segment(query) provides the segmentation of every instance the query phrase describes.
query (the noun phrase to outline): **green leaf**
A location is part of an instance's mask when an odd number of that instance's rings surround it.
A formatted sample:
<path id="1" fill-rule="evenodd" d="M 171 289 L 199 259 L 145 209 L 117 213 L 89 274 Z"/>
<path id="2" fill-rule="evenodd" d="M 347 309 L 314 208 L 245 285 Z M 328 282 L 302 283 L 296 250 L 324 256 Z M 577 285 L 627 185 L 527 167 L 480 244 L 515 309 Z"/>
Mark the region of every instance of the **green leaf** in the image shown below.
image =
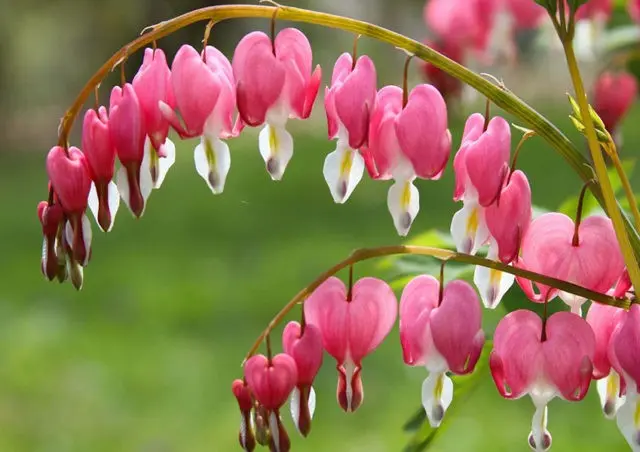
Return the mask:
<path id="1" fill-rule="evenodd" d="M 568 3 L 571 10 L 575 12 L 578 8 L 587 2 L 589 0 L 569 0 Z"/>
<path id="2" fill-rule="evenodd" d="M 436 229 L 430 229 L 403 243 L 405 245 L 425 246 L 455 250 L 455 244 L 450 234 Z M 393 267 L 395 262 L 402 257 L 397 256 L 392 256 L 380 260 L 379 265 L 379 269 L 388 269 Z"/>
<path id="3" fill-rule="evenodd" d="M 487 340 L 484 345 L 482 353 L 480 358 L 473 373 L 469 375 L 461 376 L 452 375 L 454 390 L 453 401 L 446 413 L 442 423 L 438 428 L 431 427 L 428 421 L 423 408 L 421 407 L 407 420 L 403 427 L 404 431 L 413 434 L 409 441 L 402 451 L 407 452 L 421 452 L 427 449 L 439 435 L 452 424 L 457 413 L 461 412 L 467 401 L 482 381 L 489 373 L 488 356 L 492 348 L 492 341 Z"/>

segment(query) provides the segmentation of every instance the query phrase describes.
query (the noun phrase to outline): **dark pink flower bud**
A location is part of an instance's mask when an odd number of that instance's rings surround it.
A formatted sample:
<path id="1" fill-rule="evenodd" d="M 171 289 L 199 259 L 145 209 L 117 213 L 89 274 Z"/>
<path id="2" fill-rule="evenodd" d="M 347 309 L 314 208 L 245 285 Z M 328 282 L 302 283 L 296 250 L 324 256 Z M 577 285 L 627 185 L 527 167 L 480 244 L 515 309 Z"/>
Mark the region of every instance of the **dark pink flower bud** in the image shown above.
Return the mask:
<path id="1" fill-rule="evenodd" d="M 295 360 L 287 354 L 278 354 L 270 360 L 263 355 L 256 355 L 250 358 L 244 365 L 245 380 L 254 397 L 268 412 L 268 423 L 271 436 L 270 441 L 270 447 L 277 451 L 286 452 L 290 449 L 290 441 L 281 421 L 279 410 L 286 401 L 294 388 L 298 377 Z"/>
<path id="2" fill-rule="evenodd" d="M 355 411 L 363 401 L 363 392 L 360 374 L 364 357 L 376 349 L 388 334 L 393 326 L 397 315 L 397 301 L 394 293 L 384 281 L 374 278 L 362 278 L 355 283 L 352 289 L 350 298 L 344 283 L 336 277 L 331 277 L 318 287 L 303 304 L 307 324 L 315 325 L 321 331 L 324 349 L 336 359 L 339 375 L 337 398 L 342 409 L 348 412 Z"/>
<path id="3" fill-rule="evenodd" d="M 299 432 L 305 437 L 309 434 L 311 427 L 311 421 L 315 408 L 315 394 L 312 384 L 322 364 L 323 354 L 322 336 L 320 331 L 315 325 L 306 324 L 303 330 L 299 322 L 289 322 L 283 330 L 283 350 L 295 360 L 298 373 L 298 378 L 291 397 L 291 411 L 294 422 Z"/>
<path id="4" fill-rule="evenodd" d="M 75 259 L 82 265 L 86 265 L 90 255 L 91 230 L 89 221 L 84 213 L 87 207 L 89 194 L 91 186 L 91 180 L 85 156 L 78 148 L 72 147 L 67 151 L 59 146 L 55 146 L 49 152 L 46 163 L 48 175 L 55 193 L 66 215 L 68 221 L 65 231 L 68 242 L 73 250 Z"/>
<path id="5" fill-rule="evenodd" d="M 122 89 L 117 86 L 112 89 L 109 112 L 109 131 L 111 140 L 122 166 L 118 173 L 117 184 L 122 198 L 135 216 L 140 217 L 144 211 L 146 199 L 154 186 L 150 176 L 146 171 L 141 171 L 141 166 L 143 161 L 146 132 L 141 106 L 133 86 L 127 82 Z"/>
<path id="6" fill-rule="evenodd" d="M 61 204 L 55 204 L 49 205 L 47 201 L 42 201 L 38 204 L 37 211 L 38 217 L 42 225 L 43 241 L 41 268 L 43 273 L 49 280 L 53 280 L 59 273 L 59 257 L 57 254 L 57 236 L 62 222 L 64 218 L 64 214 Z"/>
<path id="7" fill-rule="evenodd" d="M 93 184 L 89 196 L 89 206 L 102 230 L 109 231 L 112 227 L 119 204 L 119 195 L 116 185 L 112 180 L 114 175 L 116 150 L 112 143 L 109 132 L 107 109 L 101 106 L 97 112 L 92 109 L 86 112 L 83 123 L 82 146 L 86 159 Z"/>
<path id="8" fill-rule="evenodd" d="M 632 74 L 625 72 L 604 72 L 597 80 L 595 84 L 593 96 L 593 107 L 604 123 L 608 131 L 612 134 L 614 134 L 618 125 L 633 104 L 637 96 L 638 88 L 636 79 Z"/>
<path id="9" fill-rule="evenodd" d="M 133 80 L 132 84 L 138 99 L 144 120 L 146 131 L 154 148 L 159 151 L 167 138 L 169 127 L 169 123 L 160 110 L 158 103 L 162 102 L 173 108 L 175 104 L 171 83 L 171 73 L 164 52 L 160 49 L 145 48 L 143 63 Z"/>
<path id="10" fill-rule="evenodd" d="M 248 386 L 243 380 L 237 379 L 232 384 L 232 391 L 238 403 L 241 413 L 241 423 L 239 433 L 239 440 L 241 447 L 247 452 L 255 450 L 256 442 L 251 423 L 251 412 L 253 408 L 253 399 Z"/>

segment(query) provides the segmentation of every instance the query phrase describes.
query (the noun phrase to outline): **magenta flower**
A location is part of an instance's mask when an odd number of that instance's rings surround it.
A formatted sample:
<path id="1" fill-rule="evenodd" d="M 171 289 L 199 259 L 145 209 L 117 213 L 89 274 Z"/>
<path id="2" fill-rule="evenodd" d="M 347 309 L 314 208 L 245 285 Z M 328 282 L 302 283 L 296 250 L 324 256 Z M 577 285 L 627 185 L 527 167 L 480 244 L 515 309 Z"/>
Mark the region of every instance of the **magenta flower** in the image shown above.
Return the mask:
<path id="1" fill-rule="evenodd" d="M 635 76 L 627 72 L 604 72 L 597 80 L 595 84 L 593 96 L 594 96 L 593 103 L 594 108 L 604 123 L 608 131 L 613 135 L 616 133 L 618 125 L 627 113 L 635 101 L 637 96 L 638 90 L 637 82 Z"/>
<path id="2" fill-rule="evenodd" d="M 624 263 L 613 228 L 611 220 L 605 217 L 595 216 L 588 217 L 581 222 L 577 230 L 573 221 L 562 213 L 547 213 L 535 219 L 531 224 L 523 240 L 521 258 L 516 265 L 532 271 L 567 281 L 598 292 L 607 293 L 622 274 L 624 270 Z M 516 278 L 525 295 L 534 302 L 542 302 L 550 300 L 557 295 L 571 307 L 572 312 L 580 314 L 581 306 L 586 300 L 582 297 L 558 291 L 541 284 L 536 284 L 540 293 L 534 293 L 532 281 L 521 278 Z"/>
<path id="3" fill-rule="evenodd" d="M 312 51 L 309 41 L 302 32 L 294 28 L 286 28 L 279 32 L 273 43 L 267 35 L 261 32 L 253 32 L 245 36 L 236 47 L 233 59 L 233 70 L 237 83 L 237 104 L 242 124 L 256 127 L 266 123 L 259 137 L 259 148 L 268 172 L 274 180 L 280 180 L 293 154 L 293 139 L 284 127 L 290 117 L 304 119 L 309 118 L 321 81 L 321 68 L 317 65 L 312 74 Z"/>
<path id="4" fill-rule="evenodd" d="M 447 371 L 459 375 L 472 373 L 480 356 L 484 343 L 484 334 L 481 328 L 481 308 L 476 292 L 467 282 L 461 280 L 449 282 L 443 290 L 442 300 L 439 300 L 439 282 L 431 276 L 422 275 L 413 279 L 404 289 L 400 303 L 400 336 L 405 364 L 412 366 L 425 366 L 429 374 L 422 385 L 422 402 L 431 426 L 435 427 L 439 426 L 453 397 L 453 382 L 447 375 Z"/>
<path id="5" fill-rule="evenodd" d="M 230 154 L 228 145 L 221 140 L 233 136 L 233 116 L 236 101 L 235 82 L 230 62 L 220 51 L 208 45 L 201 55 L 190 45 L 183 45 L 177 53 L 172 64 L 172 74 L 171 79 L 176 105 L 184 122 L 183 126 L 174 110 L 167 104 L 160 103 L 163 114 L 182 138 L 200 137 L 200 142 L 195 148 L 194 159 L 197 172 L 205 181 L 214 194 L 222 193 L 230 167 Z"/>
<path id="6" fill-rule="evenodd" d="M 394 179 L 394 183 L 388 191 L 387 204 L 397 231 L 402 236 L 407 235 L 420 207 L 418 189 L 412 184 L 416 177 L 435 180 L 440 177 L 448 161 L 451 145 L 451 135 L 447 125 L 447 108 L 441 94 L 431 85 L 422 84 L 415 87 L 408 96 L 407 103 L 403 107 L 403 94 L 401 88 L 394 86 L 386 86 L 378 92 L 375 106 L 371 118 L 369 132 L 368 147 L 362 150 L 368 172 L 373 179 Z"/>
<path id="7" fill-rule="evenodd" d="M 315 409 L 316 397 L 312 384 L 322 364 L 324 351 L 322 341 L 322 335 L 319 329 L 313 324 L 307 324 L 303 327 L 297 322 L 289 322 L 284 329 L 282 341 L 284 351 L 295 360 L 298 373 L 296 385 L 291 396 L 291 414 L 297 429 L 304 437 L 310 433 L 311 421 Z"/>
<path id="8" fill-rule="evenodd" d="M 382 280 L 368 277 L 358 280 L 353 286 L 351 293 L 348 293 L 344 283 L 336 277 L 331 277 L 318 287 L 307 299 L 304 304 L 304 310 L 307 323 L 315 325 L 321 331 L 324 349 L 337 361 L 337 368 L 339 375 L 337 394 L 338 403 L 344 411 L 353 412 L 361 405 L 364 396 L 361 378 L 362 359 L 376 349 L 389 333 L 395 322 L 397 314 L 397 300 L 391 288 Z"/>
<path id="9" fill-rule="evenodd" d="M 43 241 L 41 261 L 41 269 L 44 275 L 51 281 L 57 276 L 60 268 L 61 261 L 64 269 L 64 256 L 60 256 L 59 250 L 60 244 L 57 239 L 58 231 L 64 219 L 64 212 L 60 204 L 49 205 L 48 201 L 41 201 L 37 207 L 37 213 L 42 227 Z"/>
<path id="10" fill-rule="evenodd" d="M 252 425 L 251 412 L 253 408 L 253 398 L 250 389 L 244 380 L 237 379 L 232 382 L 232 392 L 238 403 L 241 414 L 241 422 L 238 436 L 239 442 L 244 451 L 250 452 L 255 449 L 256 443 Z"/>
<path id="11" fill-rule="evenodd" d="M 358 150 L 367 144 L 369 125 L 369 121 L 376 97 L 376 71 L 372 60 L 367 56 L 362 56 L 354 63 L 349 53 L 343 53 L 335 63 L 330 87 L 325 90 L 325 107 L 327 118 L 329 139 L 337 139 L 337 145 L 336 150 L 330 153 L 325 160 L 323 173 L 335 202 L 344 203 L 349 197 L 361 179 L 365 168 L 364 161 Z"/>
<path id="12" fill-rule="evenodd" d="M 529 393 L 536 408 L 528 441 L 531 448 L 536 451 L 547 451 L 551 445 L 551 436 L 547 429 L 547 404 L 557 396 L 570 401 L 581 401 L 587 394 L 591 380 L 595 347 L 594 334 L 588 323 L 577 315 L 567 312 L 559 312 L 550 316 L 545 325 L 535 313 L 527 310 L 517 310 L 506 315 L 497 326 L 494 336 L 494 346 L 489 362 L 492 375 L 497 388 L 501 395 L 508 399 L 517 399 Z"/>
<path id="13" fill-rule="evenodd" d="M 91 179 L 84 154 L 76 147 L 69 148 L 67 152 L 60 146 L 55 146 L 48 153 L 46 164 L 47 172 L 54 191 L 64 211 L 67 221 L 64 231 L 66 241 L 73 251 L 73 258 L 83 266 L 87 264 L 90 257 L 92 233 L 91 225 L 85 213 L 87 207 L 89 194 L 91 186 Z"/>
<path id="14" fill-rule="evenodd" d="M 278 452 L 287 452 L 290 448 L 290 440 L 282 423 L 279 412 L 294 388 L 298 377 L 295 360 L 287 354 L 279 354 L 270 359 L 262 355 L 254 355 L 244 364 L 244 375 L 248 386 L 256 400 L 267 410 L 269 430 L 271 434 L 269 439 L 271 450 Z"/>

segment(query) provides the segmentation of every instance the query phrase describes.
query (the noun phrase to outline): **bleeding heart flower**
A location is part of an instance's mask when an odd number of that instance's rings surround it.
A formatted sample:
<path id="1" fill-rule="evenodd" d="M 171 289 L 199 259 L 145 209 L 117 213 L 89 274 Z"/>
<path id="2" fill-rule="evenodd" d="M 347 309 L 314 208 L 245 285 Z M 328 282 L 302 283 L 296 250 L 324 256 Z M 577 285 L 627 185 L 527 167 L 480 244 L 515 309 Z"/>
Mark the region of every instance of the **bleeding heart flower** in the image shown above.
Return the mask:
<path id="1" fill-rule="evenodd" d="M 454 214 L 450 230 L 458 251 L 474 255 L 480 247 L 489 240 L 490 236 L 485 217 L 485 208 L 496 202 L 509 170 L 509 162 L 511 137 L 509 124 L 502 117 L 493 117 L 485 127 L 485 117 L 477 112 L 467 119 L 464 130 L 461 145 L 453 161 L 455 180 L 454 201 L 463 200 L 463 208 Z"/>
<path id="2" fill-rule="evenodd" d="M 393 327 L 397 314 L 397 300 L 391 288 L 383 280 L 367 277 L 359 280 L 354 284 L 350 295 L 341 279 L 331 277 L 318 287 L 307 299 L 304 304 L 304 310 L 307 323 L 317 326 L 321 333 L 325 350 L 336 359 L 339 376 L 337 399 L 342 409 L 348 412 L 355 411 L 363 401 L 363 391 L 361 377 L 362 362 L 363 358 L 377 348 Z"/>
<path id="3" fill-rule="evenodd" d="M 407 103 L 403 107 L 403 94 L 401 88 L 394 86 L 385 86 L 378 93 L 369 128 L 368 147 L 361 149 L 368 172 L 373 179 L 388 179 L 393 178 L 395 182 L 388 192 L 387 204 L 397 230 L 401 236 L 406 236 L 419 210 L 419 192 L 412 182 L 417 178 L 437 180 L 443 172 L 449 157 L 451 145 L 451 135 L 447 125 L 447 108 L 441 94 L 431 85 L 422 84 L 415 87 L 408 96 Z"/>
<path id="4" fill-rule="evenodd" d="M 375 102 L 376 94 L 376 71 L 373 61 L 367 56 L 362 56 L 354 63 L 349 53 L 343 53 L 336 62 L 333 71 L 331 86 L 325 90 L 325 107 L 327 118 L 329 139 L 337 139 L 337 145 L 336 150 L 329 154 L 325 160 L 323 171 L 324 177 L 328 184 L 335 202 L 342 203 L 347 200 L 361 179 L 364 171 L 364 159 L 357 150 L 367 143 L 370 116 Z"/>
<path id="5" fill-rule="evenodd" d="M 484 344 L 484 334 L 481 328 L 481 308 L 476 292 L 469 284 L 461 280 L 448 283 L 444 289 L 441 300 L 439 300 L 439 282 L 431 276 L 421 275 L 410 281 L 404 289 L 400 304 L 400 335 L 405 363 L 412 366 L 422 365 L 426 367 L 429 374 L 422 385 L 422 402 L 431 426 L 438 428 L 453 397 L 453 383 L 446 373 L 451 372 L 458 375 L 467 374 L 473 371 L 480 355 Z"/>
<path id="6" fill-rule="evenodd" d="M 217 49 L 208 45 L 201 55 L 190 45 L 183 45 L 177 53 L 172 64 L 172 85 L 178 109 L 184 122 L 183 126 L 174 110 L 167 104 L 160 103 L 163 114 L 182 138 L 200 137 L 200 143 L 195 148 L 194 159 L 197 172 L 206 182 L 214 194 L 222 193 L 230 167 L 230 156 L 229 147 L 222 139 L 234 136 L 233 125 L 233 114 L 236 102 L 235 81 L 229 60 Z"/>
<path id="7" fill-rule="evenodd" d="M 110 231 L 113 225 L 117 211 L 119 207 L 120 197 L 116 184 L 112 181 L 115 167 L 116 150 L 110 138 L 108 122 L 108 116 L 106 108 L 100 107 L 97 112 L 93 109 L 87 110 L 83 121 L 82 144 L 92 182 L 88 200 L 88 205 L 102 231 Z"/>
<path id="8" fill-rule="evenodd" d="M 595 336 L 596 346 L 593 364 L 593 378 L 597 380 L 596 384 L 604 415 L 610 419 L 614 418 L 625 399 L 623 395 L 624 384 L 616 370 L 612 368 L 609 358 L 610 341 L 614 331 L 626 318 L 626 311 L 615 307 L 600 304 L 593 302 L 586 315 L 586 320 L 592 328 Z"/>
<path id="9" fill-rule="evenodd" d="M 546 213 L 535 219 L 531 224 L 523 240 L 521 258 L 515 265 L 541 274 L 570 282 L 600 293 L 607 293 L 612 287 L 624 270 L 624 263 L 611 221 L 607 217 L 592 216 L 585 219 L 580 223 L 577 232 L 574 222 L 564 214 L 556 213 Z M 531 281 L 517 277 L 518 283 L 529 299 L 536 302 L 542 302 L 553 299 L 557 294 L 576 313 L 581 313 L 581 306 L 586 300 L 582 297 L 558 291 L 541 284 L 535 283 L 540 293 L 535 294 Z"/>
<path id="10" fill-rule="evenodd" d="M 256 442 L 251 421 L 251 413 L 253 406 L 253 398 L 250 390 L 245 381 L 238 379 L 232 383 L 232 392 L 238 403 L 241 413 L 241 421 L 239 433 L 239 442 L 242 448 L 247 452 L 252 452 L 256 446 Z"/>
<path id="11" fill-rule="evenodd" d="M 139 218 L 144 212 L 146 201 L 154 187 L 150 172 L 145 164 L 145 147 L 149 147 L 149 143 L 145 143 L 146 131 L 144 120 L 139 100 L 133 86 L 127 83 L 123 88 L 117 86 L 111 91 L 109 114 L 109 133 L 112 144 L 116 149 L 117 155 L 122 165 L 117 173 L 116 180 L 118 190 L 123 200 L 134 216 Z"/>
<path id="12" fill-rule="evenodd" d="M 497 326 L 494 336 L 494 346 L 489 362 L 492 375 L 497 388 L 501 395 L 508 399 L 517 399 L 529 393 L 536 408 L 528 441 L 531 448 L 536 451 L 547 451 L 551 445 L 551 436 L 547 429 L 547 404 L 557 396 L 570 401 L 579 401 L 585 397 L 590 385 L 595 349 L 595 341 L 594 334 L 588 323 L 575 314 L 567 312 L 559 312 L 550 316 L 545 325 L 535 313 L 527 310 L 517 310 L 506 315 Z"/>
<path id="13" fill-rule="evenodd" d="M 295 360 L 298 373 L 298 378 L 291 397 L 291 414 L 297 429 L 305 437 L 309 434 L 311 427 L 311 422 L 315 409 L 316 397 L 312 384 L 322 364 L 323 354 L 322 336 L 320 330 L 314 325 L 306 323 L 303 329 L 298 322 L 289 322 L 284 329 L 282 341 L 284 351 Z"/>
<path id="14" fill-rule="evenodd" d="M 639 393 L 640 385 L 640 305 L 633 303 L 628 313 L 613 332 L 610 341 L 609 358 L 612 365 L 623 378 L 626 385 L 626 400 L 617 412 L 617 424 L 631 448 L 635 452 L 640 451 L 640 398 Z"/>
<path id="15" fill-rule="evenodd" d="M 627 72 L 619 72 L 615 73 L 606 71 L 600 75 L 595 84 L 593 105 L 595 110 L 602 120 L 606 128 L 612 135 L 616 133 L 617 127 L 635 101 L 638 91 L 637 82 L 635 76 Z"/>
<path id="16" fill-rule="evenodd" d="M 50 281 L 60 275 L 62 265 L 62 272 L 66 272 L 65 265 L 65 258 L 64 254 L 60 255 L 60 245 L 58 242 L 58 236 L 61 231 L 61 226 L 64 219 L 64 212 L 60 204 L 50 204 L 46 201 L 41 201 L 37 207 L 37 214 L 42 226 L 43 242 L 41 261 L 41 269 L 43 273 Z"/>
<path id="17" fill-rule="evenodd" d="M 298 377 L 295 360 L 287 354 L 278 354 L 270 360 L 263 355 L 256 355 L 248 359 L 244 366 L 245 379 L 247 384 L 256 400 L 264 407 L 268 414 L 269 429 L 271 434 L 270 447 L 277 452 L 287 452 L 290 448 L 290 441 L 279 416 L 279 409 L 284 405 L 295 385 Z"/>
<path id="18" fill-rule="evenodd" d="M 266 123 L 259 137 L 259 148 L 267 169 L 273 180 L 280 180 L 293 154 L 293 140 L 290 134 L 286 131 L 285 126 L 290 117 L 304 119 L 309 118 L 321 81 L 321 68 L 317 65 L 312 74 L 312 51 L 309 41 L 302 32 L 294 28 L 287 28 L 280 31 L 273 42 L 264 32 L 252 32 L 245 36 L 236 47 L 233 59 L 233 70 L 237 83 L 237 103 L 242 124 L 256 127 Z"/>
<path id="19" fill-rule="evenodd" d="M 67 220 L 65 231 L 68 243 L 72 249 L 75 260 L 84 266 L 89 262 L 91 246 L 91 225 L 85 214 L 87 207 L 89 193 L 91 185 L 91 180 L 84 154 L 77 147 L 72 147 L 67 150 L 59 146 L 55 146 L 49 152 L 46 163 L 47 171 L 54 191 L 64 211 Z"/>

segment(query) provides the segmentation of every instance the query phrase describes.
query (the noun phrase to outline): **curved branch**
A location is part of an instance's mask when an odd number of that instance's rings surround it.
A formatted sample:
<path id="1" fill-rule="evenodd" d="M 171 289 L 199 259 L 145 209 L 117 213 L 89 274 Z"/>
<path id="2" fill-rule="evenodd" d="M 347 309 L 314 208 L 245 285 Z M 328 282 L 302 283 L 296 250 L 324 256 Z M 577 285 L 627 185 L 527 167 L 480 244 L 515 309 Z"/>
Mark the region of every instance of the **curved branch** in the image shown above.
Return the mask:
<path id="1" fill-rule="evenodd" d="M 433 247 L 419 246 L 398 245 L 375 248 L 367 248 L 355 250 L 352 254 L 323 273 L 311 283 L 294 296 L 269 323 L 265 330 L 258 337 L 245 357 L 245 361 L 254 354 L 264 340 L 295 306 L 302 302 L 319 286 L 330 277 L 349 266 L 362 261 L 383 256 L 405 254 L 430 256 L 443 261 L 453 261 L 485 267 L 522 277 L 599 303 L 626 309 L 630 307 L 632 301 L 625 298 L 618 298 L 590 290 L 572 283 L 508 265 L 499 262 L 476 256 Z"/>
<path id="2" fill-rule="evenodd" d="M 479 75 L 419 42 L 385 28 L 361 21 L 330 14 L 317 12 L 291 7 L 279 6 L 278 11 L 278 19 L 310 23 L 370 37 L 403 49 L 434 65 L 472 87 L 490 99 L 496 105 L 517 117 L 555 148 L 585 182 L 593 178 L 589 163 L 563 133 L 544 117 L 508 90 L 493 84 Z M 150 43 L 168 35 L 184 27 L 200 21 L 220 21 L 236 18 L 271 18 L 276 7 L 251 5 L 225 5 L 198 9 L 147 28 L 148 32 L 126 45 L 114 54 L 90 79 L 63 117 L 60 125 L 59 144 L 66 147 L 71 128 L 84 103 L 97 85 L 122 61 L 129 55 Z M 636 256 L 640 257 L 640 237 L 633 227 L 628 217 L 623 215 Z M 590 189 L 602 207 L 606 209 L 600 186 L 592 183 Z"/>

